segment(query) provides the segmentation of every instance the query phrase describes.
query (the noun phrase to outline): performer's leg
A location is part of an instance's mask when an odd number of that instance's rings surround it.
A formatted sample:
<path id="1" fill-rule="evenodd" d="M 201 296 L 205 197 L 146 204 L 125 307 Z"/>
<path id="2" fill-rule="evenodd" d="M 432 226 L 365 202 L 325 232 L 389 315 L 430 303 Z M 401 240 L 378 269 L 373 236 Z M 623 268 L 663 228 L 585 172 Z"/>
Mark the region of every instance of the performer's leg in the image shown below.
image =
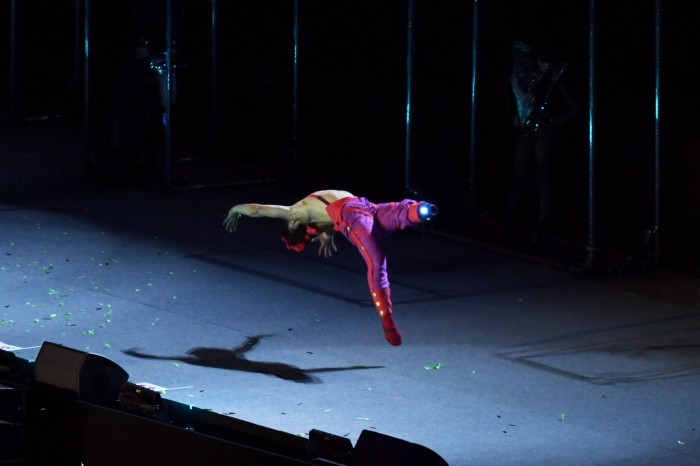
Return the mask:
<path id="1" fill-rule="evenodd" d="M 389 287 L 372 291 L 373 300 L 382 321 L 382 325 L 386 339 L 391 345 L 396 346 L 401 345 L 401 336 L 396 327 L 393 318 L 391 296 L 391 291 Z"/>
<path id="2" fill-rule="evenodd" d="M 551 135 L 549 131 L 543 131 L 540 135 L 535 146 L 534 152 L 535 158 L 535 182 L 539 197 L 538 221 L 534 239 L 535 244 L 539 247 L 543 247 L 548 243 L 550 232 L 551 200 L 551 186 L 549 174 Z"/>
<path id="3" fill-rule="evenodd" d="M 395 325 L 393 318 L 393 312 L 387 270 L 386 257 L 380 243 L 372 235 L 362 232 L 352 231 L 351 236 L 352 240 L 365 261 L 367 266 L 367 276 L 369 288 L 372 296 L 373 302 L 381 319 L 386 340 L 393 346 L 397 346 L 401 344 L 401 337 Z"/>
<path id="4" fill-rule="evenodd" d="M 381 234 L 385 236 L 390 234 L 397 230 L 401 230 L 421 224 L 424 221 L 419 217 L 418 212 L 419 202 L 409 199 L 405 199 L 399 202 L 394 202 L 377 204 L 376 222 L 381 228 Z M 374 232 L 376 235 L 376 227 Z"/>
<path id="5" fill-rule="evenodd" d="M 532 154 L 531 139 L 519 136 L 517 140 L 514 156 L 514 163 L 510 191 L 505 211 L 503 223 L 504 227 L 506 240 L 509 241 L 513 239 L 518 221 L 518 216 L 526 190 L 528 182 L 528 177 Z"/>

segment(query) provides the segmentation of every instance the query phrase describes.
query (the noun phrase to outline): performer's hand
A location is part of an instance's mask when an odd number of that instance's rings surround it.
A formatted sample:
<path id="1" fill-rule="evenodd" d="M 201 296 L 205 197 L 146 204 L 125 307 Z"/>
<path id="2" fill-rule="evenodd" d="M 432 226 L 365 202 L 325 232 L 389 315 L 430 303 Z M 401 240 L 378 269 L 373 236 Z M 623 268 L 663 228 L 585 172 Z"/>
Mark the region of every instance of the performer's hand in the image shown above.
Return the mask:
<path id="1" fill-rule="evenodd" d="M 231 208 L 226 218 L 223 223 L 223 224 L 227 232 L 232 232 L 236 231 L 239 219 L 241 218 L 241 214 L 235 211 L 235 207 Z"/>
<path id="2" fill-rule="evenodd" d="M 333 235 L 328 233 L 324 231 L 324 232 L 311 239 L 312 243 L 317 241 L 320 243 L 319 248 L 319 254 L 327 258 L 332 256 L 333 252 L 337 252 L 337 249 L 334 243 Z"/>

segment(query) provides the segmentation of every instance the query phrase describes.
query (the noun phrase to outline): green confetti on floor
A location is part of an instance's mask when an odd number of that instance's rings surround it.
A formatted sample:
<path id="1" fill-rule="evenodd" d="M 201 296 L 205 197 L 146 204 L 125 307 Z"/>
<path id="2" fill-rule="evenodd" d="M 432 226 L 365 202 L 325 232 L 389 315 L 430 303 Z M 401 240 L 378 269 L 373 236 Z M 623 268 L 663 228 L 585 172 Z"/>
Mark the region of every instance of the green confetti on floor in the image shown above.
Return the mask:
<path id="1" fill-rule="evenodd" d="M 561 413 L 559 417 L 560 422 L 561 421 L 564 421 L 565 419 L 565 413 Z"/>
<path id="2" fill-rule="evenodd" d="M 112 345 L 108 343 L 105 343 L 104 346 L 105 349 L 111 349 L 112 347 Z"/>
<path id="3" fill-rule="evenodd" d="M 358 417 L 357 420 L 369 421 L 370 419 L 366 417 Z"/>
<path id="4" fill-rule="evenodd" d="M 426 366 L 424 366 L 424 369 L 429 370 L 439 370 L 442 366 L 442 364 L 441 363 L 437 363 L 432 365 Z"/>

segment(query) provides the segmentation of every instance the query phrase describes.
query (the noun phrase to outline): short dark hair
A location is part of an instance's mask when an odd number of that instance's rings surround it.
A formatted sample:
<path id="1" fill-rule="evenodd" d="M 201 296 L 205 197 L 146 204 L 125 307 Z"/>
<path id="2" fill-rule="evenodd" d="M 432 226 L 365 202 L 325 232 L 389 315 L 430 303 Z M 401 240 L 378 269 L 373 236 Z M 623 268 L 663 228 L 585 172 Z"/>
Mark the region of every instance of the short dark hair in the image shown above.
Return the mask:
<path id="1" fill-rule="evenodd" d="M 286 223 L 282 231 L 282 238 L 288 249 L 299 251 L 303 250 L 306 242 L 309 240 L 309 236 L 306 225 L 300 224 L 291 231 Z"/>

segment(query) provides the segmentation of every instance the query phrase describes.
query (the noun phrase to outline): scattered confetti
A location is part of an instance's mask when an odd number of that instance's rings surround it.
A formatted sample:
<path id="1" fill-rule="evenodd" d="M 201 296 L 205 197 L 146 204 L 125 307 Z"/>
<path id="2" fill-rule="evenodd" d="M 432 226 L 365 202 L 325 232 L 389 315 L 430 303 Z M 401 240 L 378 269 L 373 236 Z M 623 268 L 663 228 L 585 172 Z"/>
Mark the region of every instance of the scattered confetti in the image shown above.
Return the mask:
<path id="1" fill-rule="evenodd" d="M 424 366 L 424 369 L 429 370 L 438 370 L 442 367 L 441 363 L 437 363 L 435 364 L 427 366 Z"/>
<path id="2" fill-rule="evenodd" d="M 561 413 L 559 417 L 560 422 L 561 421 L 564 421 L 565 419 L 565 413 Z"/>
<path id="3" fill-rule="evenodd" d="M 366 417 L 358 417 L 357 420 L 369 421 L 370 419 Z"/>

